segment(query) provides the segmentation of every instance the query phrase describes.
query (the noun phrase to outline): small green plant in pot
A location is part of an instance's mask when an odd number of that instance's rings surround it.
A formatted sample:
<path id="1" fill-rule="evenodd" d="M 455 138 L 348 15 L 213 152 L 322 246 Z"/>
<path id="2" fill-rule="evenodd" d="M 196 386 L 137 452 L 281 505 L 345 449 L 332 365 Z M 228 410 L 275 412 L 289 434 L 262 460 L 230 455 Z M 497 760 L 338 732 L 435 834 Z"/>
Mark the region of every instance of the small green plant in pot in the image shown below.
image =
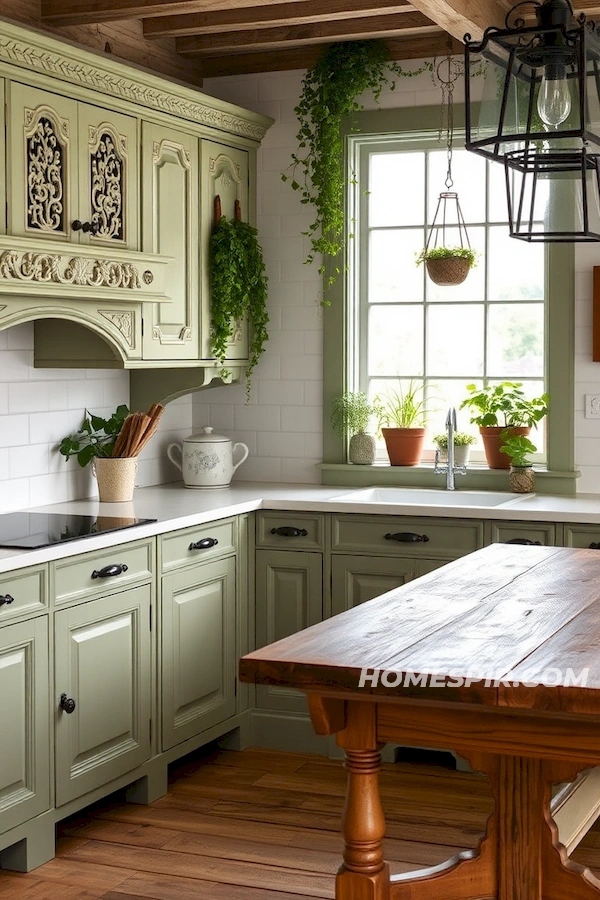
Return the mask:
<path id="1" fill-rule="evenodd" d="M 524 435 L 512 434 L 506 428 L 501 435 L 502 443 L 499 449 L 510 458 L 509 483 L 512 492 L 521 493 L 529 493 L 535 489 L 535 473 L 532 467 L 532 462 L 528 457 L 535 453 L 538 448 Z"/>
<path id="2" fill-rule="evenodd" d="M 420 462 L 425 435 L 425 423 L 427 411 L 423 385 L 411 381 L 405 389 L 391 390 L 383 397 L 375 397 L 375 404 L 380 430 L 384 438 L 391 466 L 414 466 Z"/>
<path id="3" fill-rule="evenodd" d="M 424 263 L 429 277 L 434 283 L 444 286 L 458 285 L 464 282 L 471 268 L 476 265 L 476 256 L 474 251 L 469 248 L 459 247 L 442 247 L 425 248 L 418 256 L 416 261 L 417 265 Z"/>
<path id="4" fill-rule="evenodd" d="M 509 457 L 500 450 L 501 433 L 508 428 L 511 434 L 527 435 L 548 413 L 549 394 L 545 393 L 533 399 L 527 398 L 522 388 L 522 383 L 505 381 L 494 385 L 488 385 L 481 388 L 474 384 L 467 385 L 468 397 L 460 404 L 460 409 L 466 408 L 470 409 L 470 422 L 479 426 L 479 430 L 483 441 L 488 467 L 494 469 L 508 469 L 510 465 Z"/>
<path id="5" fill-rule="evenodd" d="M 465 432 L 455 432 L 454 437 L 454 461 L 456 466 L 464 466 L 468 465 L 471 446 L 476 442 L 476 438 L 472 435 Z M 433 439 L 440 453 L 441 462 L 447 459 L 448 443 L 448 437 L 446 433 L 436 435 Z"/>
<path id="6" fill-rule="evenodd" d="M 349 461 L 354 464 L 371 465 L 375 459 L 375 437 L 368 433 L 369 421 L 376 411 L 374 405 L 369 402 L 367 395 L 363 392 L 358 392 L 347 392 L 333 399 L 332 404 L 331 424 L 335 433 L 344 440 L 349 440 Z"/>

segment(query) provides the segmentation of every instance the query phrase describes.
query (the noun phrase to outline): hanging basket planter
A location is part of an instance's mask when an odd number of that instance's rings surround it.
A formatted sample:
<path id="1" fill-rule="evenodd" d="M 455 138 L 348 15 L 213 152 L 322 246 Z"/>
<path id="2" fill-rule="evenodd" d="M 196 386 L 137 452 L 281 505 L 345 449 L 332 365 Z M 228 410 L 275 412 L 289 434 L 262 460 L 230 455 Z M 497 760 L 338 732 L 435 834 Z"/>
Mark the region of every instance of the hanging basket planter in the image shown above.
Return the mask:
<path id="1" fill-rule="evenodd" d="M 447 286 L 458 285 L 464 282 L 468 274 L 471 267 L 470 259 L 463 257 L 448 257 L 446 258 L 435 258 L 425 259 L 425 265 L 429 277 L 436 285 Z"/>

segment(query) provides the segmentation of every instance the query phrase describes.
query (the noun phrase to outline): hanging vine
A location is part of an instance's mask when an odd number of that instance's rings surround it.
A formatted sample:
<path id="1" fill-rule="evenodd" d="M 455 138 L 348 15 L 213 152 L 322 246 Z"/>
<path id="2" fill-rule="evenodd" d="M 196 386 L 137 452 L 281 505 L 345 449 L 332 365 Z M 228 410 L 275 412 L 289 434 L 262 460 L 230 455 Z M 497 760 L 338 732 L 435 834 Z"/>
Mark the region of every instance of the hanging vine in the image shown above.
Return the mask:
<path id="1" fill-rule="evenodd" d="M 300 124 L 298 135 L 299 152 L 292 155 L 291 174 L 282 174 L 283 181 L 291 180 L 291 188 L 301 193 L 301 203 L 314 205 L 316 215 L 306 234 L 311 240 L 311 249 L 305 261 L 310 264 L 318 253 L 324 257 L 318 272 L 325 276 L 325 287 L 330 286 L 341 271 L 338 259 L 343 248 L 344 232 L 344 193 L 345 185 L 342 122 L 345 117 L 364 108 L 357 98 L 369 89 L 377 102 L 383 89 L 395 90 L 395 76 L 412 77 L 432 69 L 430 62 L 415 70 L 404 70 L 399 63 L 390 61 L 387 47 L 383 41 L 370 40 L 340 43 L 328 47 L 303 79 L 300 102 L 295 110 Z M 332 260 L 332 267 L 327 266 L 327 259 Z M 321 305 L 330 305 L 325 299 Z"/>
<path id="2" fill-rule="evenodd" d="M 225 364 L 229 345 L 233 337 L 237 321 L 247 318 L 250 329 L 249 363 L 246 369 L 246 392 L 248 401 L 251 393 L 252 373 L 262 354 L 268 337 L 267 327 L 269 320 L 266 306 L 268 281 L 257 230 L 238 216 L 239 208 L 236 203 L 236 217 L 231 219 L 218 215 L 210 238 L 209 255 L 209 272 L 211 292 L 211 351 L 222 368 L 221 374 L 225 379 L 231 375 Z"/>

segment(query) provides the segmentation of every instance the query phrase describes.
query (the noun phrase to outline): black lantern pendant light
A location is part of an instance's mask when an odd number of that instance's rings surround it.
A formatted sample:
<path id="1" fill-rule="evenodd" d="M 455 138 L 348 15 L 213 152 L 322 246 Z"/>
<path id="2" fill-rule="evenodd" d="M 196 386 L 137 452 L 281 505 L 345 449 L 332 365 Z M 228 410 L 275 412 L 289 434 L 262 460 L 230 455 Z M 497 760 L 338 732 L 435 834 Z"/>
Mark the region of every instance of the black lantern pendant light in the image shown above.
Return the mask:
<path id="1" fill-rule="evenodd" d="M 505 29 L 487 28 L 480 43 L 465 37 L 466 149 L 503 163 L 505 168 L 511 236 L 530 241 L 600 241 L 599 225 L 594 221 L 600 183 L 600 37 L 594 24 L 581 15 L 575 21 L 570 0 L 527 0 L 514 6 L 507 16 Z M 512 29 L 507 26 L 517 8 L 534 6 L 538 24 L 526 28 L 523 19 L 517 18 Z M 480 97 L 472 98 L 470 76 L 475 58 L 482 71 L 483 89 Z"/>

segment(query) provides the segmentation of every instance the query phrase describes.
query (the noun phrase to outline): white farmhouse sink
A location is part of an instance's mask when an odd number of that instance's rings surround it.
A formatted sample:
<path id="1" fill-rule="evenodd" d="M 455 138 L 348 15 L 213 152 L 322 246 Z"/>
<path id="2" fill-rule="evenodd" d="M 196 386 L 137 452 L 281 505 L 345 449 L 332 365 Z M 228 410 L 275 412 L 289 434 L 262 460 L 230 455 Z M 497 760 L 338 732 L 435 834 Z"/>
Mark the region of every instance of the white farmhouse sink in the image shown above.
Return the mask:
<path id="1" fill-rule="evenodd" d="M 385 504 L 400 505 L 415 505 L 465 507 L 495 507 L 511 505 L 533 496 L 532 494 L 517 496 L 509 493 L 486 491 L 465 491 L 457 490 L 405 488 L 385 487 L 375 487 L 371 488 L 359 489 L 335 498 L 336 502 Z"/>

